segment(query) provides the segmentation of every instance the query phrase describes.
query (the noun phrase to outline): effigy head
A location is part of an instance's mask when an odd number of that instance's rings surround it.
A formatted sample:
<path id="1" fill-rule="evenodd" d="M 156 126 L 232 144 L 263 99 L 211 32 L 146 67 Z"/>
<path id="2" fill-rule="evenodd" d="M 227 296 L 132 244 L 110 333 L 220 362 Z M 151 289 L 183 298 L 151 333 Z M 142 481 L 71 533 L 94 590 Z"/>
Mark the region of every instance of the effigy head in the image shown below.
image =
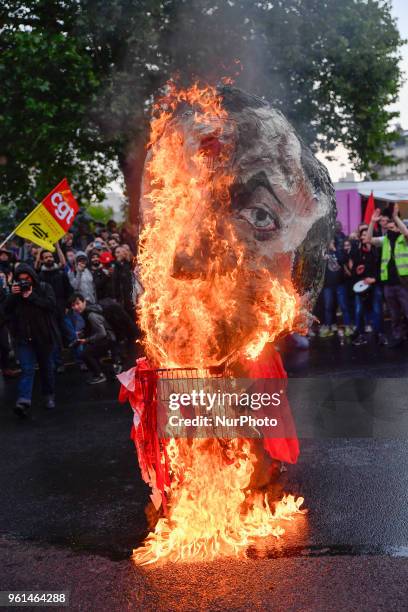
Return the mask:
<path id="1" fill-rule="evenodd" d="M 145 165 L 141 206 L 142 228 L 139 254 L 142 284 L 145 290 L 139 305 L 140 322 L 145 333 L 147 353 L 160 366 L 206 367 L 218 364 L 233 354 L 255 357 L 267 342 L 304 324 L 320 288 L 324 270 L 324 253 L 333 230 L 335 218 L 334 190 L 326 169 L 303 143 L 283 114 L 259 98 L 227 86 L 201 89 L 194 86 L 187 90 L 171 89 L 168 97 L 159 102 L 152 125 L 152 133 Z"/>

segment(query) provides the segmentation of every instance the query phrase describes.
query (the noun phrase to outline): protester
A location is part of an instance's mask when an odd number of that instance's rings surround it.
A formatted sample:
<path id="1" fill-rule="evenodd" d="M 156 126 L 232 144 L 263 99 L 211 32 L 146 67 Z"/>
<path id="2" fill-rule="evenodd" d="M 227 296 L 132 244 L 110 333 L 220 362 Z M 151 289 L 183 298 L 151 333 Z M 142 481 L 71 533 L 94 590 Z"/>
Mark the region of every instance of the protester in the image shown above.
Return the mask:
<path id="1" fill-rule="evenodd" d="M 342 247 L 336 247 L 333 239 L 329 246 L 327 257 L 327 264 L 323 288 L 324 314 L 324 324 L 320 330 L 320 337 L 327 337 L 333 335 L 334 331 L 333 327 L 334 323 L 335 303 L 336 298 L 341 310 L 345 327 L 345 335 L 350 336 L 353 332 L 351 325 L 351 318 L 349 308 L 347 301 L 347 291 L 343 266 L 347 263 Z"/>
<path id="2" fill-rule="evenodd" d="M 136 254 L 137 250 L 137 241 L 138 229 L 136 225 L 127 224 L 123 226 L 120 232 L 120 236 L 119 243 L 128 245 L 132 253 L 132 254 Z"/>
<path id="3" fill-rule="evenodd" d="M 133 288 L 134 280 L 131 263 L 128 259 L 127 251 L 122 246 L 118 246 L 114 249 L 113 253 L 115 260 L 113 275 L 114 298 L 120 303 L 133 320 L 135 316 L 133 298 Z"/>
<path id="4" fill-rule="evenodd" d="M 73 245 L 74 248 L 79 251 L 85 251 L 86 247 L 94 240 L 94 235 L 90 232 L 88 224 L 84 222 L 80 222 L 79 225 L 78 230 L 74 236 Z"/>
<path id="5" fill-rule="evenodd" d="M 40 258 L 41 267 L 39 274 L 39 279 L 49 284 L 53 289 L 56 300 L 56 315 L 61 339 L 69 344 L 69 335 L 65 323 L 66 305 L 72 290 L 65 268 L 65 258 L 61 250 L 58 245 L 57 251 L 60 263 L 56 263 L 53 253 L 48 250 L 42 250 Z M 64 368 L 61 351 L 61 347 L 59 344 L 55 347 L 54 360 L 55 368 L 58 373 L 62 373 Z"/>
<path id="6" fill-rule="evenodd" d="M 384 287 L 384 294 L 391 320 L 392 340 L 388 343 L 389 347 L 394 348 L 401 344 L 407 331 L 403 315 L 408 320 L 408 229 L 399 217 L 399 208 L 397 203 L 388 210 L 389 214 L 386 235 L 381 237 L 373 237 L 374 225 L 380 221 L 382 215 L 379 209 L 374 212 L 368 229 L 367 237 L 373 246 L 381 247 L 381 268 L 380 277 Z"/>
<path id="7" fill-rule="evenodd" d="M 114 256 L 108 251 L 104 251 L 100 255 L 94 256 L 93 264 L 91 260 L 91 271 L 93 276 L 97 299 L 98 303 L 101 299 L 108 298 L 114 298 L 113 274 L 114 268 Z"/>
<path id="8" fill-rule="evenodd" d="M 114 253 L 114 250 L 119 246 L 119 242 L 118 239 L 111 237 L 107 240 L 108 246 L 111 252 Z"/>
<path id="9" fill-rule="evenodd" d="M 118 231 L 118 229 L 116 221 L 112 219 L 110 219 L 107 223 L 106 227 L 108 232 L 112 233 L 111 234 L 119 232 Z"/>
<path id="10" fill-rule="evenodd" d="M 72 309 L 83 317 L 85 322 L 85 326 L 82 337 L 77 340 L 78 344 L 83 346 L 82 358 L 92 375 L 88 382 L 90 384 L 98 384 L 106 381 L 107 379 L 102 369 L 101 362 L 101 358 L 107 355 L 114 347 L 116 339 L 112 329 L 103 315 L 103 310 L 101 306 L 96 304 L 89 304 L 83 295 L 77 292 L 72 295 L 70 299 L 70 304 Z M 112 367 L 110 373 L 112 377 L 114 371 Z"/>
<path id="11" fill-rule="evenodd" d="M 86 300 L 92 303 L 96 303 L 96 295 L 92 272 L 87 268 L 88 258 L 84 251 L 78 251 L 75 260 L 75 271 L 68 271 L 68 277 L 74 291 L 80 293 L 85 296 Z"/>
<path id="12" fill-rule="evenodd" d="M 7 275 L 13 272 L 14 266 L 12 252 L 7 249 L 4 248 L 0 249 L 0 271 Z"/>
<path id="13" fill-rule="evenodd" d="M 134 321 L 119 303 L 107 296 L 99 301 L 99 305 L 102 307 L 104 316 L 111 326 L 118 341 L 125 341 L 131 345 L 139 335 L 139 329 Z"/>
<path id="14" fill-rule="evenodd" d="M 99 233 L 100 238 L 103 240 L 106 245 L 107 245 L 107 242 L 110 237 L 110 231 L 106 228 L 102 226 Z"/>
<path id="15" fill-rule="evenodd" d="M 74 247 L 74 234 L 71 232 L 67 232 L 61 241 L 61 248 L 64 254 L 66 255 L 68 250 L 70 249 L 75 250 Z"/>
<path id="16" fill-rule="evenodd" d="M 371 243 L 368 238 L 368 231 L 367 226 L 361 226 L 360 233 L 360 242 L 358 251 L 353 259 L 351 268 L 353 275 L 353 284 L 362 280 L 366 287 L 361 293 L 355 292 L 355 314 L 356 336 L 353 341 L 353 345 L 358 346 L 368 343 L 365 334 L 365 321 L 369 319 L 370 314 L 376 342 L 383 345 L 387 344 L 387 340 L 383 333 L 383 300 L 382 287 L 380 283 L 380 256 L 378 251 Z"/>
<path id="17" fill-rule="evenodd" d="M 74 249 L 72 248 L 67 248 L 65 251 L 65 258 L 66 262 L 65 266 L 65 270 L 68 274 L 69 271 L 74 272 L 75 272 L 75 264 L 76 254 Z"/>
<path id="18" fill-rule="evenodd" d="M 45 407 L 51 409 L 55 407 L 53 353 L 56 345 L 59 341 L 59 334 L 56 319 L 56 301 L 52 287 L 48 284 L 39 280 L 36 272 L 29 265 L 22 263 L 16 268 L 15 281 L 11 287 L 11 292 L 7 296 L 4 307 L 4 313 L 10 320 L 17 353 L 21 369 L 21 373 L 18 383 L 18 396 L 15 407 L 15 413 L 21 417 L 28 417 L 30 409 L 35 371 L 35 363 L 38 362 L 43 394 L 45 399 Z"/>
<path id="19" fill-rule="evenodd" d="M 9 285 L 12 277 L 11 272 L 8 277 L 4 272 L 0 272 L 0 367 L 4 378 L 10 378 L 15 376 L 20 372 L 12 367 L 12 363 L 11 356 L 12 350 L 10 333 L 8 323 L 8 318 L 4 312 L 4 308 L 9 291 Z"/>
<path id="20" fill-rule="evenodd" d="M 346 239 L 346 235 L 343 231 L 343 227 L 341 222 L 338 219 L 335 224 L 334 244 L 336 249 L 341 250 L 343 249 L 344 240 Z"/>
<path id="21" fill-rule="evenodd" d="M 389 221 L 389 217 L 385 215 L 381 214 L 377 224 L 375 226 L 373 235 L 377 237 L 381 237 L 386 235 L 387 233 L 387 226 Z"/>

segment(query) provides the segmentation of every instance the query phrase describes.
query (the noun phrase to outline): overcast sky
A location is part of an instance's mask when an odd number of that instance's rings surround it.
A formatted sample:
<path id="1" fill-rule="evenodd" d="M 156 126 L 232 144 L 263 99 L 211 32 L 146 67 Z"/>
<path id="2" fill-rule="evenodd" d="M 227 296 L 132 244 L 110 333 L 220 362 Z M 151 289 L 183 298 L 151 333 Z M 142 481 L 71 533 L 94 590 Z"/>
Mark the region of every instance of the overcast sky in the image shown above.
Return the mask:
<path id="1" fill-rule="evenodd" d="M 401 51 L 402 58 L 401 67 L 405 75 L 405 82 L 400 91 L 399 99 L 397 103 L 391 106 L 391 110 L 399 111 L 400 115 L 399 121 L 405 129 L 408 129 L 408 46 L 406 43 Z M 328 162 L 321 156 L 319 156 L 328 168 L 333 181 L 337 181 L 340 177 L 344 175 L 346 171 L 350 171 L 351 167 L 347 158 L 347 153 L 344 148 L 340 147 L 335 152 L 337 162 Z M 398 25 L 402 38 L 408 39 L 408 0 L 392 0 L 393 13 L 398 21 Z M 362 178 L 357 176 L 356 178 Z"/>

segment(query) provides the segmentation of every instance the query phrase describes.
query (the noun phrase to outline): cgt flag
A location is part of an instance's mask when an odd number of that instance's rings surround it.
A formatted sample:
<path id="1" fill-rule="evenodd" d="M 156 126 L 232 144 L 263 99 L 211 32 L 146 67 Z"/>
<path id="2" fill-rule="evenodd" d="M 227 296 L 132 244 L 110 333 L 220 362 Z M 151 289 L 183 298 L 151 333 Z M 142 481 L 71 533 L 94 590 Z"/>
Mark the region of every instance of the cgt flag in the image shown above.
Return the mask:
<path id="1" fill-rule="evenodd" d="M 14 232 L 15 234 L 49 250 L 54 251 L 54 245 L 60 238 L 66 234 L 72 224 L 79 209 L 79 207 L 71 191 L 66 178 L 64 178 L 44 199 L 19 225 Z"/>

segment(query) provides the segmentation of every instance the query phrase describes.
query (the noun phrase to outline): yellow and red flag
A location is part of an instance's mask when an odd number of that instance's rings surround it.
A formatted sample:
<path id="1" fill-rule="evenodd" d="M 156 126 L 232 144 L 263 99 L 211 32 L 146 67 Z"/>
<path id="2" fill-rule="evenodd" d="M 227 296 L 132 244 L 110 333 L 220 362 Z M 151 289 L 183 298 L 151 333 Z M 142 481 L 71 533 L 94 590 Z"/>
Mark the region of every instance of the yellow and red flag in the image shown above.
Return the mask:
<path id="1" fill-rule="evenodd" d="M 44 199 L 18 226 L 14 232 L 15 234 L 49 250 L 54 251 L 54 245 L 61 237 L 65 235 L 71 226 L 79 209 L 78 204 L 73 196 L 66 178 L 64 178 Z"/>

